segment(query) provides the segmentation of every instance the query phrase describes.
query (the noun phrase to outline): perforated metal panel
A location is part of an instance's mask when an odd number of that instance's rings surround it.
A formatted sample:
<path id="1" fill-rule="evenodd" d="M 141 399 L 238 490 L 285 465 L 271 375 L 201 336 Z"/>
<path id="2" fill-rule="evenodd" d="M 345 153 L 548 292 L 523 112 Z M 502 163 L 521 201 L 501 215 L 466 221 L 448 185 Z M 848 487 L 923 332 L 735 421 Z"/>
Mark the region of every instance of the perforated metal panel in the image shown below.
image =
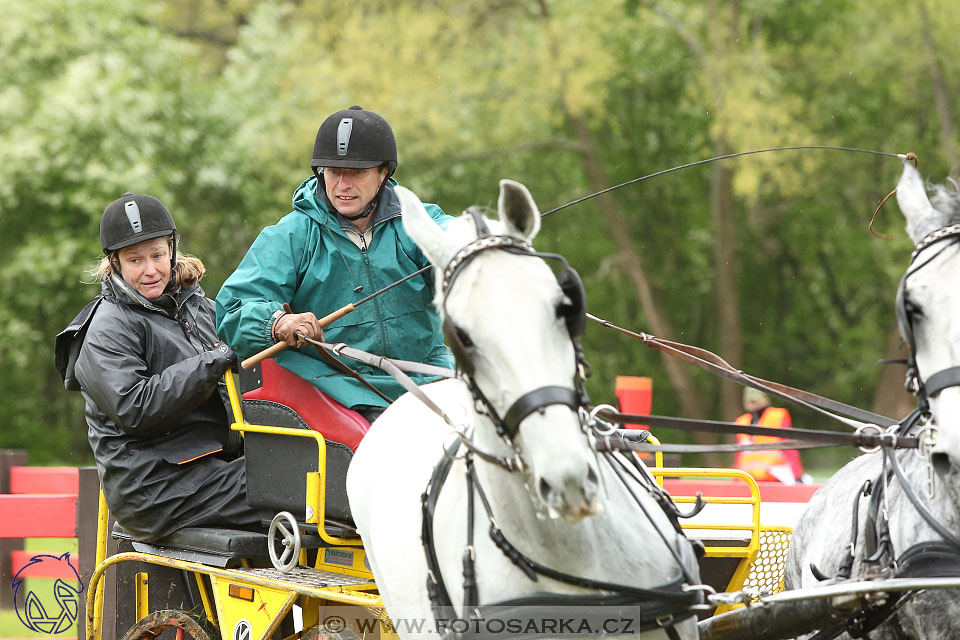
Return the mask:
<path id="1" fill-rule="evenodd" d="M 785 563 L 790 544 L 792 528 L 786 527 L 779 528 L 765 527 L 760 530 L 760 550 L 751 565 L 749 573 L 743 584 L 743 588 L 768 593 L 777 593 L 784 590 L 784 573 Z M 751 596 L 751 600 L 755 602 L 759 601 L 759 596 Z"/>

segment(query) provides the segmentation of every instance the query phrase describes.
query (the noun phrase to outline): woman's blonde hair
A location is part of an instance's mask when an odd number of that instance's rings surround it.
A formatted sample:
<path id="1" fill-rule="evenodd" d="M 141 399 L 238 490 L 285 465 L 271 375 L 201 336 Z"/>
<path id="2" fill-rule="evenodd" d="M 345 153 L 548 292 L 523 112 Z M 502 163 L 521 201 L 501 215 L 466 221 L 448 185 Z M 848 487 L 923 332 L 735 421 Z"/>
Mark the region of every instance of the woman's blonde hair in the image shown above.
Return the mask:
<path id="1" fill-rule="evenodd" d="M 206 273 L 205 267 L 200 259 L 192 255 L 177 251 L 175 270 L 173 281 L 182 288 L 187 289 L 198 283 Z M 113 259 L 118 251 L 114 251 L 107 255 L 102 257 L 96 265 L 87 271 L 92 278 L 94 282 L 102 281 L 115 272 Z M 173 243 L 172 238 L 167 242 L 172 251 Z"/>

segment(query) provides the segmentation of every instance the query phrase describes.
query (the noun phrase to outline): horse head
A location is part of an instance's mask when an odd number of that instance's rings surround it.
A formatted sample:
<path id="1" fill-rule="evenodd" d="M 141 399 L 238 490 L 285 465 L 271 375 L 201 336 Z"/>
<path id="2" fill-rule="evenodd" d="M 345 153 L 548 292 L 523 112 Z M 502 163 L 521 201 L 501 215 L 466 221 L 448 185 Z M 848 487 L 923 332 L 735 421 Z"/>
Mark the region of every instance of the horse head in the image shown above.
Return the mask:
<path id="1" fill-rule="evenodd" d="M 598 511 L 598 469 L 580 422 L 576 335 L 584 329 L 584 301 L 581 281 L 559 256 L 535 253 L 529 244 L 540 228 L 539 211 L 526 188 L 518 183 L 502 179 L 498 205 L 499 220 L 486 219 L 473 210 L 441 228 L 411 191 L 399 187 L 405 230 L 435 266 L 437 307 L 443 318 L 447 341 L 456 356 L 463 380 L 475 398 L 474 444 L 483 449 L 520 457 L 526 485 L 537 512 L 575 522 Z M 564 264 L 559 282 L 544 256 Z"/>
<path id="2" fill-rule="evenodd" d="M 937 442 L 932 451 L 932 463 L 950 487 L 960 487 L 960 358 L 960 260 L 957 256 L 960 243 L 960 198 L 955 182 L 952 187 L 934 186 L 929 199 L 922 178 L 911 162 L 904 159 L 904 169 L 897 188 L 897 201 L 906 219 L 908 233 L 916 245 L 909 268 L 902 279 L 897 297 L 897 314 L 902 337 L 911 351 L 911 362 L 908 368 L 908 388 L 917 395 L 922 410 L 927 405 L 933 423 L 938 431 Z"/>

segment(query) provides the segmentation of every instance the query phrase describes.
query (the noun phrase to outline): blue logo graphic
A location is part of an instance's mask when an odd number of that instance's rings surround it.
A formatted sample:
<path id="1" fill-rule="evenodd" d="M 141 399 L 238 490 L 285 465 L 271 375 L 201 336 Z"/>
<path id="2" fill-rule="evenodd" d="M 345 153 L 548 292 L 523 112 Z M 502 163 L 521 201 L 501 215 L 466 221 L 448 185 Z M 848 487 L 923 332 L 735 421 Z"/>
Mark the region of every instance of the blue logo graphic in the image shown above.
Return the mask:
<path id="1" fill-rule="evenodd" d="M 18 571 L 12 582 L 16 612 L 21 623 L 29 629 L 36 632 L 54 635 L 68 631 L 77 619 L 80 597 L 84 587 L 78 573 L 69 561 L 70 553 L 65 553 L 60 556 L 48 555 L 36 555 Z M 31 582 L 32 589 L 23 593 L 28 568 L 42 566 L 55 572 L 68 574 L 67 580 L 58 577 L 50 584 L 43 584 L 37 588 L 37 579 Z M 42 580 L 42 583 L 50 583 L 50 580 Z"/>

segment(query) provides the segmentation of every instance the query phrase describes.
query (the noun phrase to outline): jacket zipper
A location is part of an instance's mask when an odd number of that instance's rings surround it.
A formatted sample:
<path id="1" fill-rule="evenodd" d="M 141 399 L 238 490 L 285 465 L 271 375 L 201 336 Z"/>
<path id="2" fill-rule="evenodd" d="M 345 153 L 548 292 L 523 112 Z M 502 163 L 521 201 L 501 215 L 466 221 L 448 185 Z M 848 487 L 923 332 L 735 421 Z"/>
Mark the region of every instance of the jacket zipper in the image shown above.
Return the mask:
<path id="1" fill-rule="evenodd" d="M 384 320 L 381 305 L 378 298 L 371 300 L 373 304 L 377 318 L 377 328 L 380 339 L 381 351 L 383 355 L 389 356 L 389 345 L 386 332 L 384 329 Z M 368 253 L 368 248 L 364 234 L 360 233 L 353 229 L 352 231 L 360 236 L 360 248 L 363 260 L 364 269 L 368 280 L 372 286 L 375 281 L 373 275 Z"/>

